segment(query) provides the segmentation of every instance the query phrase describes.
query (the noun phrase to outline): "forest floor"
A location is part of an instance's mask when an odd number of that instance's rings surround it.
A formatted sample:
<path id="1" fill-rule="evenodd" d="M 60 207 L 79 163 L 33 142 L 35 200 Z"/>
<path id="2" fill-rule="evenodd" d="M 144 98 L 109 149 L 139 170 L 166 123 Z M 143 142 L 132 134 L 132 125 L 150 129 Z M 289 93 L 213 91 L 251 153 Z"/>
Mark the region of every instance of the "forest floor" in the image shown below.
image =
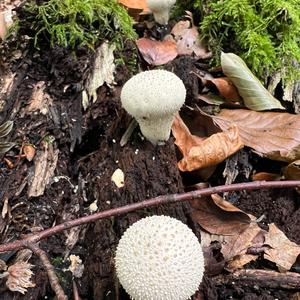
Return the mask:
<path id="1" fill-rule="evenodd" d="M 260 157 L 249 148 L 243 148 L 216 167 L 209 179 L 205 180 L 199 172 L 180 172 L 176 166 L 180 155 L 172 137 L 164 146 L 154 146 L 142 138 L 137 127 L 125 146 L 120 147 L 120 141 L 132 118 L 121 108 L 120 97 L 121 88 L 133 74 L 128 66 L 133 56 L 137 57 L 137 66 L 141 71 L 149 68 L 132 43 L 127 41 L 122 56 L 126 64 L 117 64 L 114 74 L 114 86 L 103 85 L 97 89 L 97 100 L 84 111 L 82 101 L 82 91 L 93 64 L 95 53 L 86 49 L 79 49 L 76 54 L 60 47 L 37 50 L 25 44 L 8 50 L 6 43 L 1 45 L 0 65 L 0 124 L 10 120 L 14 122 L 13 129 L 7 138 L 17 145 L 0 158 L 0 205 L 1 209 L 0 224 L 1 244 L 11 241 L 25 234 L 31 234 L 64 222 L 99 211 L 132 203 L 157 196 L 182 192 L 193 189 L 203 182 L 213 186 L 224 184 L 231 175 L 234 179 L 229 183 L 248 182 L 253 174 L 264 172 L 279 174 L 284 163 Z M 113 253 L 119 238 L 128 225 L 146 215 L 160 213 L 172 215 L 188 223 L 200 238 L 203 229 L 190 218 L 191 208 L 188 204 L 159 208 L 155 210 L 148 209 L 74 228 L 41 241 L 40 245 L 47 253 L 57 273 L 63 288 L 70 299 L 130 299 L 118 286 L 113 271 Z M 300 285 L 292 288 L 287 284 L 275 280 L 279 270 L 277 265 L 264 257 L 263 252 L 258 253 L 256 259 L 244 265 L 242 270 L 267 270 L 276 277 L 270 279 L 235 277 L 224 267 L 226 263 L 221 252 L 222 243 L 218 241 L 211 244 L 207 260 L 206 274 L 198 292 L 192 298 L 196 300 L 233 299 L 259 299 L 264 300 L 287 299 L 299 299 Z M 265 189 L 251 191 L 231 192 L 224 195 L 225 199 L 244 212 L 260 219 L 258 223 L 261 229 L 268 230 L 269 224 L 274 223 L 290 241 L 300 245 L 300 197 L 298 191 L 291 189 Z M 165 69 L 170 70 L 183 80 L 187 89 L 188 105 L 182 109 L 182 119 L 189 120 L 197 114 L 190 107 L 206 107 L 206 112 L 212 108 L 199 102 L 198 96 L 202 83 L 196 75 L 202 72 L 206 62 L 190 54 L 176 58 L 164 65 Z M 29 262 L 34 265 L 32 282 L 36 284 L 23 295 L 9 290 L 5 283 L 7 278 L 0 279 L 0 299 L 56 299 L 47 279 L 47 274 L 38 258 L 33 255 Z M 84 268 L 83 273 L 77 277 L 69 270 L 71 254 L 81 258 Z M 111 176 L 118 167 L 125 173 L 125 186 L 122 191 L 112 184 Z M 9 264 L 14 262 L 17 250 L 0 254 L 0 259 Z M 291 267 L 291 273 L 300 273 L 300 258 Z M 12 1 L 0 2 L 0 10 L 9 9 Z M 35 151 L 30 159 L 23 148 L 29 145 L 29 151 Z M 74 281 L 81 297 L 74 296 Z"/>

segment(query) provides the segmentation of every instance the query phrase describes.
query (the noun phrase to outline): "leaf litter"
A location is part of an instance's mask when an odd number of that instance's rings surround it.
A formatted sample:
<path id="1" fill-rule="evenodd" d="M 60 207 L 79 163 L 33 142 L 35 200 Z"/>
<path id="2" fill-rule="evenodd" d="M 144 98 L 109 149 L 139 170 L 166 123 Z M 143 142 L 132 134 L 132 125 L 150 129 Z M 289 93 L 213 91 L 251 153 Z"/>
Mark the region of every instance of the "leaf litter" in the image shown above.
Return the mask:
<path id="1" fill-rule="evenodd" d="M 219 242 L 221 246 L 221 252 L 226 265 L 226 270 L 232 272 L 242 267 L 249 262 L 259 258 L 259 253 L 264 253 L 264 258 L 275 263 L 281 272 L 290 270 L 300 253 L 300 246 L 289 240 L 281 230 L 274 224 L 269 224 L 269 230 L 267 231 L 260 228 L 255 218 L 251 215 L 247 214 L 222 198 L 218 195 L 214 195 L 210 198 L 208 197 L 204 199 L 194 200 L 192 204 L 194 210 L 192 214 L 193 219 L 205 230 L 201 232 L 201 243 L 205 252 L 209 252 L 212 243 Z M 256 254 L 254 249 L 259 249 Z"/>

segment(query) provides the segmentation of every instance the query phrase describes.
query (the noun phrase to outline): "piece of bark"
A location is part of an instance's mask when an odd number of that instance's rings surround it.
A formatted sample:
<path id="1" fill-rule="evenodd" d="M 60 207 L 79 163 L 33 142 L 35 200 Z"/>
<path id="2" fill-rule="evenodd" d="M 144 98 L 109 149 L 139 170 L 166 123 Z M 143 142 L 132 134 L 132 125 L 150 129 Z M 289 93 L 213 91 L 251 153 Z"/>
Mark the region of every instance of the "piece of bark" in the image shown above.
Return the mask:
<path id="1" fill-rule="evenodd" d="M 264 288 L 285 289 L 289 289 L 291 290 L 296 289 L 300 289 L 300 274 L 291 272 L 281 273 L 272 270 L 268 270 L 250 269 L 252 270 L 242 269 L 244 270 L 239 270 L 232 273 L 228 275 L 221 275 L 214 277 L 214 281 L 216 285 L 232 284 L 232 282 L 245 285 L 251 286 L 255 285 Z"/>

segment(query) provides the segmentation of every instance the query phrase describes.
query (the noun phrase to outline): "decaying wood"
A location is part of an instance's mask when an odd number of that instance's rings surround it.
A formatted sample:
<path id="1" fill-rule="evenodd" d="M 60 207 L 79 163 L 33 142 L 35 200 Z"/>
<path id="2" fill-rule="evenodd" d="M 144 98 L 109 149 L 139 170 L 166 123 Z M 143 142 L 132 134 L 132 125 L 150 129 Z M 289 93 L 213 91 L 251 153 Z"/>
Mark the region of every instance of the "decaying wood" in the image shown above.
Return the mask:
<path id="1" fill-rule="evenodd" d="M 243 285 L 251 286 L 256 285 L 265 288 L 288 289 L 300 289 L 300 274 L 295 273 L 291 272 L 281 273 L 275 271 L 265 270 L 252 269 L 250 270 L 245 269 L 239 270 L 231 274 L 227 275 L 221 275 L 214 277 L 214 281 L 216 285 L 233 284 L 233 282 L 237 283 L 241 283 L 241 281 Z"/>

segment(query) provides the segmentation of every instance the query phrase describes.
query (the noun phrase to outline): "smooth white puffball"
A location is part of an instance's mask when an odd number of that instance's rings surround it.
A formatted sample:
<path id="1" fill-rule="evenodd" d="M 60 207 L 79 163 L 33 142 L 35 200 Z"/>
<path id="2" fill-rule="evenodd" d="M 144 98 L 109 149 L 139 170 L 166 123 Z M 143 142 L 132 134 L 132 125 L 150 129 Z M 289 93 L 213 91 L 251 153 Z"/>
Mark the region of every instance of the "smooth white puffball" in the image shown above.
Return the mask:
<path id="1" fill-rule="evenodd" d="M 201 282 L 204 270 L 204 260 L 201 246 L 197 238 L 189 227 L 180 221 L 176 219 L 166 216 L 154 216 L 144 218 L 135 223 L 127 229 L 120 240 L 116 251 L 115 262 L 117 275 L 121 284 L 128 294 L 135 300 L 186 300 L 193 295 L 198 288 Z"/>

